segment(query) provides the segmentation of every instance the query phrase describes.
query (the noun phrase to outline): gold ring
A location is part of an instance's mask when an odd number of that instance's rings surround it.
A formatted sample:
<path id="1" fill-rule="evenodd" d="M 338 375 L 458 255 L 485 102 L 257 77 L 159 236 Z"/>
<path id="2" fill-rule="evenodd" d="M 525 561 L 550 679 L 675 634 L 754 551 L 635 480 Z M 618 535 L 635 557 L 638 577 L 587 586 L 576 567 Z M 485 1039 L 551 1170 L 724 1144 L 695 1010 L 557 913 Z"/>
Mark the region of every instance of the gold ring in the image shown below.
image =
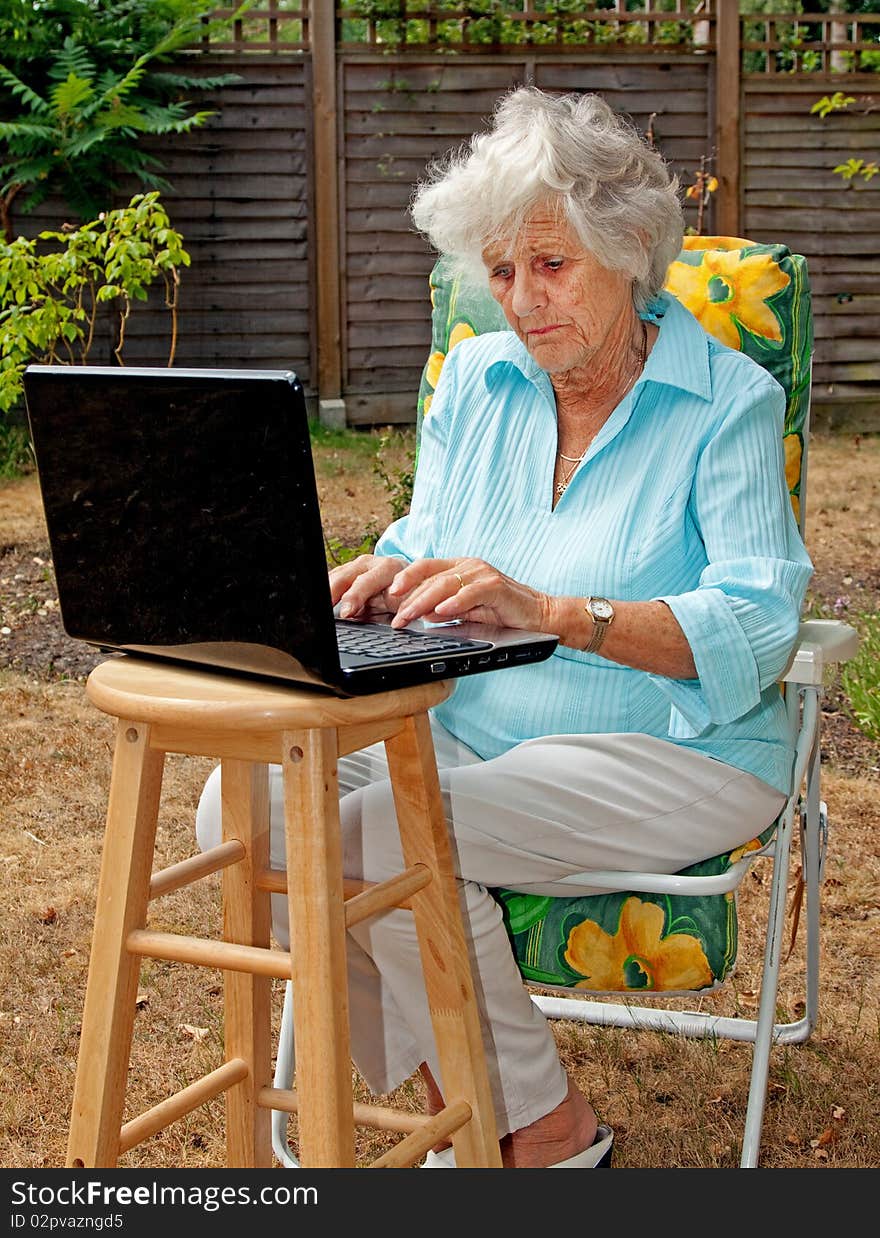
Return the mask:
<path id="1" fill-rule="evenodd" d="M 459 583 L 459 589 L 463 588 L 465 583 L 461 575 L 457 572 L 453 572 L 453 574 L 457 579 Z"/>

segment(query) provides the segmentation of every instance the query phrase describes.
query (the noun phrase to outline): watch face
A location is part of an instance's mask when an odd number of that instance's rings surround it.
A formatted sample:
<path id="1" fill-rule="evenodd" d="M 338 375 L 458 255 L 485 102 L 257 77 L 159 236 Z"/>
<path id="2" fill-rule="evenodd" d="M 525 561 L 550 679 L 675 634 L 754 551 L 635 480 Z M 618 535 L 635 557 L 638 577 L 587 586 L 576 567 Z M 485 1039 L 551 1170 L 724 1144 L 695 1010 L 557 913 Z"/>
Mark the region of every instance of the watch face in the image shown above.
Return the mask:
<path id="1" fill-rule="evenodd" d="M 591 613 L 597 620 L 607 621 L 612 619 L 613 615 L 613 608 L 607 600 L 603 599 L 592 599 L 590 606 Z"/>

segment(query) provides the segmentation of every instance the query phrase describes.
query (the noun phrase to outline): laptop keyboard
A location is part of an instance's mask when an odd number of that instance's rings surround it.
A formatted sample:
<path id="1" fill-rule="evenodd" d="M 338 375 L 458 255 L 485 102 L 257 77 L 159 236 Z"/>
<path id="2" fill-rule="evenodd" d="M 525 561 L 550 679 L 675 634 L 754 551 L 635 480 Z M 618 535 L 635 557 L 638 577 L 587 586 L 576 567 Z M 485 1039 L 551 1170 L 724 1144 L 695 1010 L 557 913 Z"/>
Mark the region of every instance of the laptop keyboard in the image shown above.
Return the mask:
<path id="1" fill-rule="evenodd" d="M 415 632 L 408 629 L 393 629 L 385 625 L 363 623 L 351 624 L 337 621 L 336 628 L 338 646 L 340 653 L 382 661 L 403 660 L 424 656 L 429 657 L 448 653 L 474 651 L 493 648 L 490 643 L 464 639 L 452 639 L 442 634 Z"/>

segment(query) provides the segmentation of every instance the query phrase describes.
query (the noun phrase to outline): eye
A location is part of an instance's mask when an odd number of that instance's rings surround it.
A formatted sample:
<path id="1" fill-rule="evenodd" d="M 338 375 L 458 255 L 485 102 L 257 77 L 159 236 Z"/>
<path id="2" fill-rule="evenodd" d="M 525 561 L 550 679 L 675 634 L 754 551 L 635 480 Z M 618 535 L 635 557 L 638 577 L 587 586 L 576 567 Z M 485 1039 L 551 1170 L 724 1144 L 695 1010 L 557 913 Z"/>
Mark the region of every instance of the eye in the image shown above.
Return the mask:
<path id="1" fill-rule="evenodd" d="M 552 271 L 558 271 L 564 264 L 564 259 L 560 257 L 555 257 L 546 259 L 544 265 Z"/>
<path id="2" fill-rule="evenodd" d="M 495 278 L 508 279 L 512 274 L 513 267 L 508 264 L 501 264 L 491 269 L 490 277 Z"/>

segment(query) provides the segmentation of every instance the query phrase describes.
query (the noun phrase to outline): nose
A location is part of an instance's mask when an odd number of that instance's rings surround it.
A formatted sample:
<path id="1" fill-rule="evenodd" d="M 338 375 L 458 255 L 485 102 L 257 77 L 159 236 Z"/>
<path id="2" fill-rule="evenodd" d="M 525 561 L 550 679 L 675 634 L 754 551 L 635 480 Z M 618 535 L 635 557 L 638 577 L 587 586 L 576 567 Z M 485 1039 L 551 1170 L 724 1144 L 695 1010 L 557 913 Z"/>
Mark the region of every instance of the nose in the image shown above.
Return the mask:
<path id="1" fill-rule="evenodd" d="M 544 300 L 539 281 L 535 277 L 527 264 L 515 267 L 511 303 L 511 307 L 515 315 L 519 318 L 525 318 L 543 306 Z"/>

